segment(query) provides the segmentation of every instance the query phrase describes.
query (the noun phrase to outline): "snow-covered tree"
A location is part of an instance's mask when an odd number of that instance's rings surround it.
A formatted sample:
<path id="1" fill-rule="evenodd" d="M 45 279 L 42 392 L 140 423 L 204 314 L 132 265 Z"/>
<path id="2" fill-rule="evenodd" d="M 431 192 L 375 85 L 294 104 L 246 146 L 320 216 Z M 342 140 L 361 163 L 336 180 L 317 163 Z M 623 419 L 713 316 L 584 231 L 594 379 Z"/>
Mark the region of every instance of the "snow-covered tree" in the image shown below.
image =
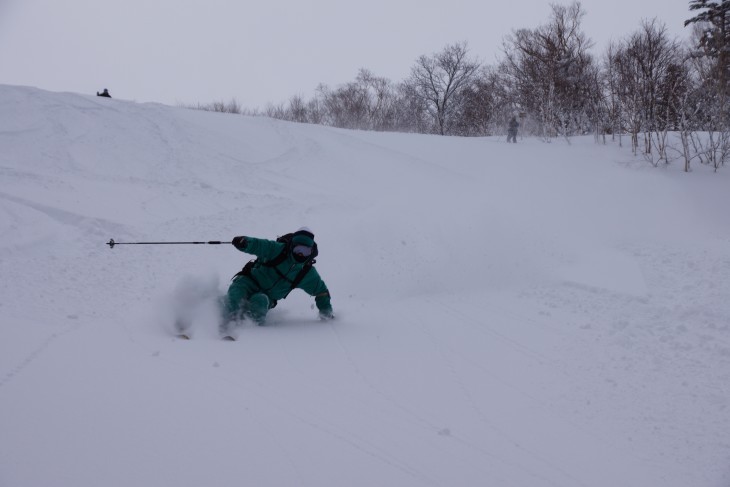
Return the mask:
<path id="1" fill-rule="evenodd" d="M 689 10 L 699 12 L 695 16 L 685 21 L 684 26 L 695 24 L 699 32 L 696 38 L 696 45 L 699 53 L 714 60 L 713 77 L 717 78 L 724 93 L 727 94 L 728 83 L 730 79 L 730 0 L 690 0 L 689 5 Z"/>
<path id="2" fill-rule="evenodd" d="M 543 136 L 547 138 L 559 135 L 566 136 L 582 132 L 586 127 L 585 110 L 590 98 L 593 60 L 588 51 L 592 44 L 581 28 L 581 21 L 585 14 L 579 2 L 574 2 L 570 6 L 552 5 L 552 16 L 549 22 L 535 29 L 518 29 L 504 39 L 503 46 L 505 58 L 500 68 L 513 93 L 515 103 L 534 115 L 540 121 Z"/>

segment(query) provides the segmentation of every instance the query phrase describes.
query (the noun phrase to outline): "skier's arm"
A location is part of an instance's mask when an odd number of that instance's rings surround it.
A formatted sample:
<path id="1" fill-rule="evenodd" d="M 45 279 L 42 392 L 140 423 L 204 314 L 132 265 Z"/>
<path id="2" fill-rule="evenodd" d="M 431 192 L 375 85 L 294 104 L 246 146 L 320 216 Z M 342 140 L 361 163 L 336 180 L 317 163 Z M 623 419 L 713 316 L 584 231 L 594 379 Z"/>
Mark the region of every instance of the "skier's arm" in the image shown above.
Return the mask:
<path id="1" fill-rule="evenodd" d="M 333 318 L 333 312 L 331 304 L 331 297 L 326 285 L 314 267 L 307 274 L 300 284 L 299 287 L 310 295 L 315 297 L 315 303 L 319 311 L 320 317 L 324 319 L 329 319 Z"/>
<path id="2" fill-rule="evenodd" d="M 320 318 L 325 319 L 330 319 L 334 318 L 333 311 L 331 304 L 331 298 L 328 290 L 323 292 L 315 296 L 315 302 L 318 309 Z"/>
<path id="3" fill-rule="evenodd" d="M 238 236 L 233 238 L 231 243 L 239 250 L 246 253 L 254 255 L 264 260 L 270 260 L 277 256 L 282 250 L 284 244 L 275 241 L 245 236 Z"/>

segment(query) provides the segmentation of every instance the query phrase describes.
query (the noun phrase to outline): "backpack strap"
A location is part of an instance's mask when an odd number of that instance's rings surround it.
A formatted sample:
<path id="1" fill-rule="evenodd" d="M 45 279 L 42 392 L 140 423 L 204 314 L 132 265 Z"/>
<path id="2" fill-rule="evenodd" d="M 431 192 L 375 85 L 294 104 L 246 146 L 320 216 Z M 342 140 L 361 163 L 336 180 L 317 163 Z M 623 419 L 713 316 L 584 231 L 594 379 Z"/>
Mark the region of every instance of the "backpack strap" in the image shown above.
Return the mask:
<path id="1" fill-rule="evenodd" d="M 256 260 L 249 260 L 244 266 L 241 271 L 237 272 L 231 279 L 232 280 L 239 276 L 249 276 L 251 275 L 251 271 L 254 266 L 256 262 Z"/>
<path id="2" fill-rule="evenodd" d="M 292 282 L 292 290 L 296 288 L 301 282 L 313 266 L 316 261 L 313 259 L 307 262 L 303 267 L 301 271 L 300 271 Z"/>
<path id="3" fill-rule="evenodd" d="M 276 267 L 285 261 L 291 248 L 292 244 L 292 238 L 294 234 L 290 233 L 277 238 L 276 241 L 282 243 L 285 245 L 281 252 L 273 259 L 269 261 L 260 263 L 262 265 L 268 267 Z"/>
<path id="4" fill-rule="evenodd" d="M 241 271 L 232 276 L 231 281 L 235 280 L 238 276 L 246 276 L 254 282 L 259 289 L 261 289 L 261 286 L 251 273 L 252 269 L 257 265 L 257 260 L 254 259 L 247 262 Z"/>
<path id="5" fill-rule="evenodd" d="M 316 260 L 312 259 L 307 262 L 299 272 L 291 283 L 291 287 L 289 291 L 283 298 L 286 298 L 290 292 L 298 287 L 298 286 L 313 266 Z"/>
<path id="6" fill-rule="evenodd" d="M 240 271 L 233 276 L 231 280 L 235 279 L 236 277 L 244 275 L 254 279 L 251 275 L 251 270 L 255 267 L 262 265 L 268 267 L 274 267 L 274 268 L 286 260 L 289 251 L 291 246 L 291 239 L 293 234 L 290 233 L 280 237 L 278 237 L 276 241 L 285 244 L 285 246 L 279 254 L 268 262 L 261 262 L 257 259 L 251 260 L 245 264 L 241 271 Z M 257 286 L 262 287 L 257 283 L 256 281 Z"/>

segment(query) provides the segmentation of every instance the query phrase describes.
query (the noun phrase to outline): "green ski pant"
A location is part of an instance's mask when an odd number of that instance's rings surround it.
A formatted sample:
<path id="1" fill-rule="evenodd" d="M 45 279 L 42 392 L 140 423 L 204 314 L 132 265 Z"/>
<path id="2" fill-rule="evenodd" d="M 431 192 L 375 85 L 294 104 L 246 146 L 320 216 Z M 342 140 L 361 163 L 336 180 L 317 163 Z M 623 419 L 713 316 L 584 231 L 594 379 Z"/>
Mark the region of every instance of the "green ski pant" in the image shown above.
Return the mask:
<path id="1" fill-rule="evenodd" d="M 233 281 L 229 287 L 224 304 L 224 321 L 238 320 L 245 317 L 249 318 L 258 324 L 263 324 L 270 307 L 270 300 L 267 295 L 259 291 L 257 284 L 252 280 L 246 276 L 238 276 Z"/>

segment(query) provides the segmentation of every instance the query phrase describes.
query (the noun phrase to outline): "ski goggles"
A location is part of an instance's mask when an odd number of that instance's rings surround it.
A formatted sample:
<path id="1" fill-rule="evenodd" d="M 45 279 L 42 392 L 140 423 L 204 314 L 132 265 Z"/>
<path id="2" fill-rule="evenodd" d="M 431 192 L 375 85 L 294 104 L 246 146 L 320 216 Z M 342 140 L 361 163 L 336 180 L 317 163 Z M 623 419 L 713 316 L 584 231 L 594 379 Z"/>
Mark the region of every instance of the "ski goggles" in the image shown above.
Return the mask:
<path id="1" fill-rule="evenodd" d="M 304 245 L 297 245 L 293 247 L 292 252 L 293 254 L 298 255 L 304 257 L 309 257 L 312 253 L 312 247 L 311 247 Z"/>

